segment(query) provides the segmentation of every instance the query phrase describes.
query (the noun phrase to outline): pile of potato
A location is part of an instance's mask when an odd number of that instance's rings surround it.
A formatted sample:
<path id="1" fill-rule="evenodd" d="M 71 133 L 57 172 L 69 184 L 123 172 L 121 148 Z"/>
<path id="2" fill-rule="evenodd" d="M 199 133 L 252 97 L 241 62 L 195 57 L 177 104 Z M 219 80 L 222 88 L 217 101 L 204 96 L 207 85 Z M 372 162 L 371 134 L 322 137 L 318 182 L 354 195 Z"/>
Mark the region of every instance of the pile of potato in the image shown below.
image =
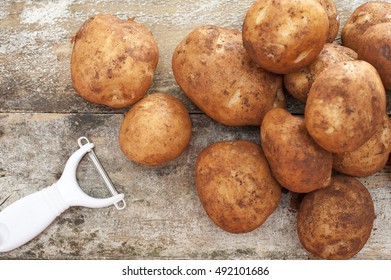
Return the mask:
<path id="1" fill-rule="evenodd" d="M 229 232 L 236 233 L 249 232 L 261 226 L 277 207 L 281 197 L 281 187 L 296 193 L 305 193 L 297 218 L 298 235 L 303 247 L 318 257 L 329 259 L 349 259 L 362 249 L 370 236 L 375 215 L 373 203 L 369 192 L 355 177 L 369 176 L 381 170 L 387 162 L 391 149 L 390 119 L 386 113 L 386 89 L 391 89 L 391 3 L 371 2 L 357 8 L 344 26 L 342 32 L 342 46 L 332 43 L 337 36 L 339 25 L 337 10 L 332 0 L 257 0 L 251 6 L 244 19 L 242 32 L 215 26 L 200 26 L 188 34 L 173 51 L 172 66 L 175 79 L 185 94 L 209 117 L 222 124 L 231 126 L 260 125 L 260 145 L 245 140 L 216 142 L 202 150 L 195 164 L 196 186 L 200 200 L 206 212 L 216 225 Z M 188 112 L 179 100 L 165 93 L 157 93 L 143 97 L 151 86 L 158 59 L 158 48 L 152 34 L 146 28 L 132 20 L 122 20 L 109 15 L 98 15 L 85 22 L 74 38 L 71 66 L 72 80 L 75 90 L 83 97 L 92 102 L 117 108 L 133 105 L 125 117 L 120 129 L 119 138 L 120 148 L 129 159 L 147 165 L 159 165 L 176 158 L 186 149 L 191 137 L 191 123 Z M 304 117 L 293 115 L 285 109 L 285 91 L 305 103 Z"/>

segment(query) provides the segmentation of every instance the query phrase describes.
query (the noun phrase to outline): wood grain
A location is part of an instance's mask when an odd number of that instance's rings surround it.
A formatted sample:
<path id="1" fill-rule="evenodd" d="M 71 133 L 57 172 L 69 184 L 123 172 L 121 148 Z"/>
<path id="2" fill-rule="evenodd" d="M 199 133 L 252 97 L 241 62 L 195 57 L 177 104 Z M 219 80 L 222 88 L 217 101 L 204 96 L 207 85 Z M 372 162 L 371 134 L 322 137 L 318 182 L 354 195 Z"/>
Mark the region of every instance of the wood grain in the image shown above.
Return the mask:
<path id="1" fill-rule="evenodd" d="M 112 207 L 103 209 L 71 208 L 65 212 L 37 238 L 12 252 L 0 254 L 0 259 L 310 259 L 315 258 L 302 248 L 297 237 L 295 221 L 300 196 L 285 191 L 278 209 L 259 229 L 247 234 L 237 235 L 224 232 L 211 222 L 202 208 L 195 191 L 194 178 L 194 163 L 201 149 L 218 140 L 246 139 L 259 143 L 259 127 L 229 127 L 218 124 L 203 114 L 183 93 L 173 78 L 171 67 L 172 52 L 181 39 L 193 29 L 204 24 L 212 24 L 240 30 L 246 12 L 253 1 L 213 0 L 152 0 L 114 1 L 102 0 L 16 1 L 6 0 L 0 2 L 0 210 L 22 197 L 52 184 L 59 179 L 68 158 L 77 148 L 77 137 L 86 136 L 97 145 L 95 150 L 117 188 L 126 195 L 128 207 L 121 212 Z M 152 31 L 160 47 L 160 58 L 153 86 L 149 92 L 167 92 L 181 99 L 191 113 L 193 133 L 190 145 L 179 158 L 160 167 L 147 167 L 128 161 L 120 151 L 117 140 L 119 127 L 127 108 L 118 110 L 92 104 L 80 98 L 74 91 L 70 80 L 69 67 L 71 48 L 71 39 L 85 20 L 96 13 L 109 13 L 124 18 L 134 18 Z M 355 259 L 391 259 L 391 210 L 389 206 L 391 197 L 391 167 L 387 167 L 377 174 L 360 180 L 368 187 L 375 203 L 376 220 L 371 238 Z M 88 193 L 99 198 L 109 195 L 88 159 L 82 161 L 78 173 L 80 185 Z M 335 0 L 341 21 L 341 27 L 355 8 L 366 1 L 358 0 Z M 302 115 L 304 105 L 287 95 L 289 111 Z M 388 102 L 388 113 L 391 108 Z"/>
<path id="2" fill-rule="evenodd" d="M 118 114 L 82 114 L 10 113 L 0 114 L 2 153 L 0 160 L 0 183 L 1 187 L 0 201 L 11 195 L 0 209 L 26 195 L 56 182 L 62 173 L 66 160 L 78 147 L 76 141 L 78 136 L 86 135 L 96 146 L 95 151 L 120 192 L 125 193 L 128 206 L 124 211 L 118 211 L 113 207 L 98 210 L 78 207 L 67 210 L 46 230 L 34 240 L 18 249 L 5 254 L 0 254 L 0 258 L 57 259 L 79 258 L 88 259 L 104 258 L 113 259 L 155 259 L 159 258 L 190 259 L 245 259 L 249 258 L 276 259 L 304 259 L 313 257 L 302 248 L 297 237 L 295 222 L 299 197 L 285 190 L 278 208 L 262 227 L 250 233 L 238 235 L 222 231 L 209 220 L 200 203 L 195 190 L 194 175 L 194 162 L 200 150 L 215 141 L 224 140 L 245 139 L 259 143 L 259 130 L 253 127 L 235 128 L 220 125 L 201 114 L 192 114 L 194 130 L 190 145 L 179 158 L 158 168 L 142 166 L 127 160 L 120 151 L 117 140 L 119 126 L 123 117 Z M 391 258 L 389 234 L 391 230 L 389 202 L 391 198 L 391 170 L 388 166 L 378 174 L 361 180 L 371 192 L 376 208 L 376 219 L 373 233 L 367 245 L 355 258 L 361 259 Z M 78 173 L 80 185 L 88 193 L 96 197 L 104 197 L 108 194 L 88 159 L 82 161 Z"/>
<path id="3" fill-rule="evenodd" d="M 179 98 L 183 101 L 190 112 L 199 112 L 196 106 L 188 100 L 174 80 L 171 67 L 171 59 L 174 48 L 191 30 L 201 25 L 210 24 L 240 30 L 245 14 L 252 1 L 212 1 L 208 0 L 166 1 L 153 0 L 147 1 L 82 1 L 62 0 L 55 4 L 50 1 L 34 2 L 27 1 L 17 2 L 7 0 L 1 3 L 0 40 L 0 92 L 5 98 L 0 99 L 0 112 L 34 112 L 63 113 L 88 112 L 92 113 L 111 112 L 123 112 L 127 109 L 113 110 L 106 107 L 90 104 L 76 95 L 71 84 L 69 65 L 72 46 L 71 39 L 85 20 L 97 13 L 110 13 L 124 19 L 133 18 L 146 26 L 154 35 L 160 48 L 160 58 L 154 82 L 150 92 L 164 92 L 169 93 Z M 360 0 L 335 1 L 337 6 L 342 27 L 354 9 L 366 1 Z M 286 93 L 288 109 L 293 113 L 301 114 L 304 107 L 302 103 L 296 100 Z M 390 113 L 391 105 L 388 102 L 388 110 Z"/>

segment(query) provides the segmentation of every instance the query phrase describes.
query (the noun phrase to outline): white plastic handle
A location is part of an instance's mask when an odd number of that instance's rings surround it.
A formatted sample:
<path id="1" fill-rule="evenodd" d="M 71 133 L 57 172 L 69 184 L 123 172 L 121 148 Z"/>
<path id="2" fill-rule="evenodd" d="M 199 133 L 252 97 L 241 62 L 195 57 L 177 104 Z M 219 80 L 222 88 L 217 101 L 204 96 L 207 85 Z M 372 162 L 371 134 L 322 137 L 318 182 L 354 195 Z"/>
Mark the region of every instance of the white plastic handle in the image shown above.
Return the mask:
<path id="1" fill-rule="evenodd" d="M 6 252 L 14 249 L 24 244 L 32 239 L 40 233 L 53 222 L 56 217 L 68 208 L 55 186 L 51 186 L 42 190 L 29 195 L 15 202 L 0 212 L 0 252 Z"/>
<path id="2" fill-rule="evenodd" d="M 112 191 L 113 196 L 108 198 L 93 198 L 84 193 L 78 184 L 76 176 L 77 167 L 80 161 L 85 154 L 92 151 L 94 144 L 89 142 L 87 138 L 82 137 L 83 140 L 87 139 L 87 143 L 79 146 L 81 147 L 71 155 L 67 162 L 63 173 L 59 181 L 51 186 L 29 195 L 15 202 L 0 212 L 0 252 L 6 252 L 14 249 L 26 243 L 35 237 L 53 222 L 55 218 L 68 208 L 72 206 L 82 206 L 94 208 L 106 207 L 113 204 L 119 209 L 123 209 L 126 205 L 123 199 L 125 195 Z M 117 204 L 122 201 L 121 205 Z M 104 175 L 108 178 L 107 174 Z"/>

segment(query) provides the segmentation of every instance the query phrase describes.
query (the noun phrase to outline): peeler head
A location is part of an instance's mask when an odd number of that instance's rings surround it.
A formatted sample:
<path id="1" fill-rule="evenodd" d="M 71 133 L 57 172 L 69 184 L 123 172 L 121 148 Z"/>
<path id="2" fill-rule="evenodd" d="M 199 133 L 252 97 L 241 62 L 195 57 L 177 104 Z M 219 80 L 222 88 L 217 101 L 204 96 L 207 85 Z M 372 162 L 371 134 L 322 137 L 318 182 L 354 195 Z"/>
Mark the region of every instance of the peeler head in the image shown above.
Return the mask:
<path id="1" fill-rule="evenodd" d="M 58 189 L 62 197 L 66 202 L 68 206 L 82 206 L 92 208 L 100 208 L 115 205 L 118 210 L 121 210 L 125 208 L 126 204 L 124 200 L 124 195 L 117 192 L 109 177 L 103 168 L 93 150 L 94 146 L 86 137 L 80 137 L 78 141 L 80 148 L 75 152 L 71 156 L 66 163 L 63 174 L 59 180 L 55 185 Z M 95 198 L 88 195 L 81 189 L 77 181 L 76 176 L 77 166 L 81 160 L 87 153 L 96 168 L 102 177 L 113 196 L 108 198 Z"/>
<path id="2" fill-rule="evenodd" d="M 100 199 L 89 196 L 83 192 L 82 191 L 77 198 L 73 199 L 72 204 L 74 204 L 69 206 L 81 206 L 91 208 L 99 208 L 108 207 L 108 206 L 117 204 L 124 199 L 124 194 L 120 194 L 107 198 Z M 121 210 L 121 207 L 117 209 Z"/>

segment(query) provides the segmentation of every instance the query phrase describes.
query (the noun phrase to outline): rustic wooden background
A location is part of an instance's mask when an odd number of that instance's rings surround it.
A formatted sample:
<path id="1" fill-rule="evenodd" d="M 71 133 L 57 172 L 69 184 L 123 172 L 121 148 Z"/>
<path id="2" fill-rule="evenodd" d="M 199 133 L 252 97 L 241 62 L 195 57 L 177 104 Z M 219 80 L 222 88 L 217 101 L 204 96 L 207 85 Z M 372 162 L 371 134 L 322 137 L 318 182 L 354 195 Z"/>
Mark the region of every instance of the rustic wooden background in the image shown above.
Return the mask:
<path id="1" fill-rule="evenodd" d="M 58 217 L 52 225 L 31 242 L 11 252 L 0 254 L 0 259 L 308 259 L 315 258 L 301 247 L 296 232 L 297 196 L 284 191 L 279 207 L 263 226 L 250 233 L 238 235 L 225 232 L 213 224 L 206 215 L 196 195 L 193 170 L 196 157 L 202 148 L 218 140 L 247 139 L 259 143 L 258 127 L 227 127 L 214 122 L 198 110 L 184 95 L 174 80 L 171 68 L 171 57 L 174 49 L 181 39 L 193 29 L 204 24 L 240 29 L 245 15 L 252 1 L 216 0 L 148 0 L 118 1 L 100 0 L 20 1 L 1 0 L 0 8 L 0 210 L 22 197 L 52 184 L 60 177 L 67 159 L 77 148 L 77 137 L 86 136 L 97 145 L 95 150 L 119 191 L 126 195 L 127 209 L 118 212 L 114 207 L 101 209 L 71 208 Z M 117 140 L 119 127 L 127 109 L 115 110 L 91 104 L 76 95 L 71 84 L 69 69 L 72 37 L 85 20 L 97 13 L 111 13 L 123 19 L 133 17 L 152 31 L 160 48 L 160 58 L 154 83 L 150 92 L 167 92 L 181 99 L 191 113 L 193 133 L 190 145 L 178 159 L 159 167 L 146 167 L 127 160 L 120 151 Z M 369 188 L 375 204 L 376 218 L 372 235 L 365 247 L 355 259 L 391 259 L 391 170 L 388 166 L 377 174 L 360 180 Z M 109 195 L 89 161 L 83 159 L 78 172 L 79 181 L 84 190 L 94 196 L 101 197 Z M 338 9 L 342 27 L 348 17 L 364 0 L 335 0 Z M 304 106 L 288 97 L 288 109 L 300 115 Z"/>

